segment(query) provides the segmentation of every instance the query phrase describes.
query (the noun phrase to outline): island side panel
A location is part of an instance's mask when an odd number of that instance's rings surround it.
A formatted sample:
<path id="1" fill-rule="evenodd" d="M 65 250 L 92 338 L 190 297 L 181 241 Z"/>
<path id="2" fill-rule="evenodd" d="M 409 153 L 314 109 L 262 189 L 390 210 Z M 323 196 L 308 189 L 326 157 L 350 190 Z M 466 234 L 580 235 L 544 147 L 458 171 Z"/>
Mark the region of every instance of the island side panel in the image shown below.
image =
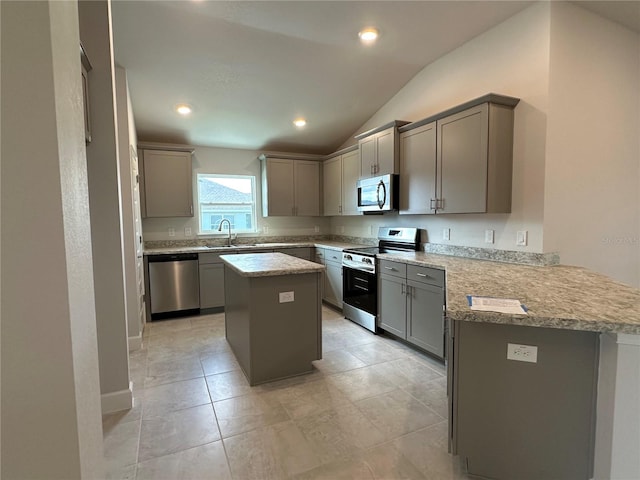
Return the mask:
<path id="1" fill-rule="evenodd" d="M 319 283 L 320 274 L 313 273 L 251 278 L 251 377 L 249 382 L 253 385 L 313 371 L 312 361 L 321 358 L 319 335 L 321 320 L 321 301 Z M 290 295 L 293 291 L 293 301 L 281 301 L 281 294 Z"/>
<path id="2" fill-rule="evenodd" d="M 250 316 L 251 312 L 250 305 L 250 278 L 241 276 L 225 264 L 225 328 L 226 338 L 234 353 L 236 358 L 246 377 L 249 378 L 251 370 L 250 355 L 251 344 L 250 343 Z"/>
<path id="3" fill-rule="evenodd" d="M 544 478 L 585 479 L 591 478 L 593 466 L 596 385 L 598 364 L 598 333 L 544 328 L 469 322 L 455 322 L 454 354 L 454 413 L 456 417 L 454 434 L 458 455 L 468 458 L 468 473 L 496 479 L 518 478 L 523 480 Z M 537 363 L 507 360 L 507 343 L 537 346 Z"/>

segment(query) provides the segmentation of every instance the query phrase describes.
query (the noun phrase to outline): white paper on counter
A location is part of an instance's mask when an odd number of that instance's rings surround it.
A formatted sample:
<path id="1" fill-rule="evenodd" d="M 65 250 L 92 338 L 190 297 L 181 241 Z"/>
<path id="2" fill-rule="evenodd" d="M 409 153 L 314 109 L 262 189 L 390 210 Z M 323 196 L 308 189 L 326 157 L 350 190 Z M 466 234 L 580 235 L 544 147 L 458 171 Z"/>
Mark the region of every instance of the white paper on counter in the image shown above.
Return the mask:
<path id="1" fill-rule="evenodd" d="M 484 311 L 490 311 L 509 314 L 527 314 L 526 308 L 518 299 L 510 299 L 487 297 L 468 296 L 471 310 Z"/>

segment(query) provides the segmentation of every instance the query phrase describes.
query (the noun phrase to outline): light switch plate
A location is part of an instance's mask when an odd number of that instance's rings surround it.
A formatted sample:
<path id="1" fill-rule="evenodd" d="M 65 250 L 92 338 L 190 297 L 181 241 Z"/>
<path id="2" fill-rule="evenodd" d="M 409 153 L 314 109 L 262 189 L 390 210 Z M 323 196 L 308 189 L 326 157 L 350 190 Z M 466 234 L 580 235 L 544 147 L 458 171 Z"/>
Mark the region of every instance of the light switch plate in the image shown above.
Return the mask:
<path id="1" fill-rule="evenodd" d="M 264 234 L 268 234 L 269 232 L 269 227 L 268 225 L 264 225 L 263 228 L 263 232 Z"/>
<path id="2" fill-rule="evenodd" d="M 532 363 L 537 363 L 538 346 L 533 346 L 507 343 L 507 359 L 517 361 Z"/>
<path id="3" fill-rule="evenodd" d="M 175 237 L 175 228 L 169 228 L 168 231 L 168 236 L 171 237 Z"/>
<path id="4" fill-rule="evenodd" d="M 493 244 L 494 242 L 494 230 L 485 230 L 485 243 Z"/>
<path id="5" fill-rule="evenodd" d="M 517 231 L 516 244 L 518 246 L 527 246 L 528 240 L 528 231 L 524 230 L 526 231 Z"/>
<path id="6" fill-rule="evenodd" d="M 192 235 L 192 231 L 191 227 L 185 227 L 184 229 L 184 233 L 186 237 L 188 237 Z"/>
<path id="7" fill-rule="evenodd" d="M 319 233 L 320 231 L 320 227 L 316 225 L 315 227 L 314 225 L 314 229 L 315 233 Z"/>
<path id="8" fill-rule="evenodd" d="M 289 291 L 287 292 L 280 292 L 279 295 L 279 303 L 283 303 L 294 302 L 294 291 Z"/>

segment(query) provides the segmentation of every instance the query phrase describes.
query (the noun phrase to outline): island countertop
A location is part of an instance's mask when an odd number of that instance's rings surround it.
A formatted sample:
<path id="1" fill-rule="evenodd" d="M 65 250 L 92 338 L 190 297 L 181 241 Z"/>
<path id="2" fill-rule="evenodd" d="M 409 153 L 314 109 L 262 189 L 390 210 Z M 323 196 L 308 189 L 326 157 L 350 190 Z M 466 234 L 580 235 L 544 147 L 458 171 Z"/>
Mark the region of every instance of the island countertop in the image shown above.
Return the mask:
<path id="1" fill-rule="evenodd" d="M 325 267 L 323 265 L 281 253 L 262 253 L 221 255 L 220 259 L 227 265 L 240 275 L 246 277 L 261 277 L 311 273 L 324 271 Z"/>
<path id="2" fill-rule="evenodd" d="M 544 327 L 575 330 L 640 334 L 640 290 L 615 281 L 607 277 L 584 268 L 564 265 L 544 266 L 533 266 L 512 264 L 418 252 L 405 253 L 380 254 L 378 258 L 405 263 L 442 269 L 446 271 L 446 310 L 448 319 L 467 321 Z M 518 299 L 528 308 L 527 315 L 512 315 L 471 310 L 468 304 L 467 295 Z"/>

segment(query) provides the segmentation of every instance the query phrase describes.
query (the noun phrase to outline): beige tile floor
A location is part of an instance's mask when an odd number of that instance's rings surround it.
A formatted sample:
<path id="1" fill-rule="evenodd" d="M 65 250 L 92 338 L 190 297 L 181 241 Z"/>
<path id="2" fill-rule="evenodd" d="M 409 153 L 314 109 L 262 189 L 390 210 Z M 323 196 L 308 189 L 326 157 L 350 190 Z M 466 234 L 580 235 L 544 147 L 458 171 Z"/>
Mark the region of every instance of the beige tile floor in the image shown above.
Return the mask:
<path id="1" fill-rule="evenodd" d="M 249 386 L 224 338 L 224 313 L 150 323 L 145 330 L 143 349 L 131 354 L 130 371 L 134 387 L 134 408 L 130 411 L 104 416 L 103 420 L 105 460 L 108 478 L 127 479 L 466 479 L 460 460 L 447 453 L 446 380 L 443 365 L 386 336 L 377 336 L 346 320 L 334 310 L 323 306 L 323 359 L 316 362 L 314 373 L 254 387 Z"/>

